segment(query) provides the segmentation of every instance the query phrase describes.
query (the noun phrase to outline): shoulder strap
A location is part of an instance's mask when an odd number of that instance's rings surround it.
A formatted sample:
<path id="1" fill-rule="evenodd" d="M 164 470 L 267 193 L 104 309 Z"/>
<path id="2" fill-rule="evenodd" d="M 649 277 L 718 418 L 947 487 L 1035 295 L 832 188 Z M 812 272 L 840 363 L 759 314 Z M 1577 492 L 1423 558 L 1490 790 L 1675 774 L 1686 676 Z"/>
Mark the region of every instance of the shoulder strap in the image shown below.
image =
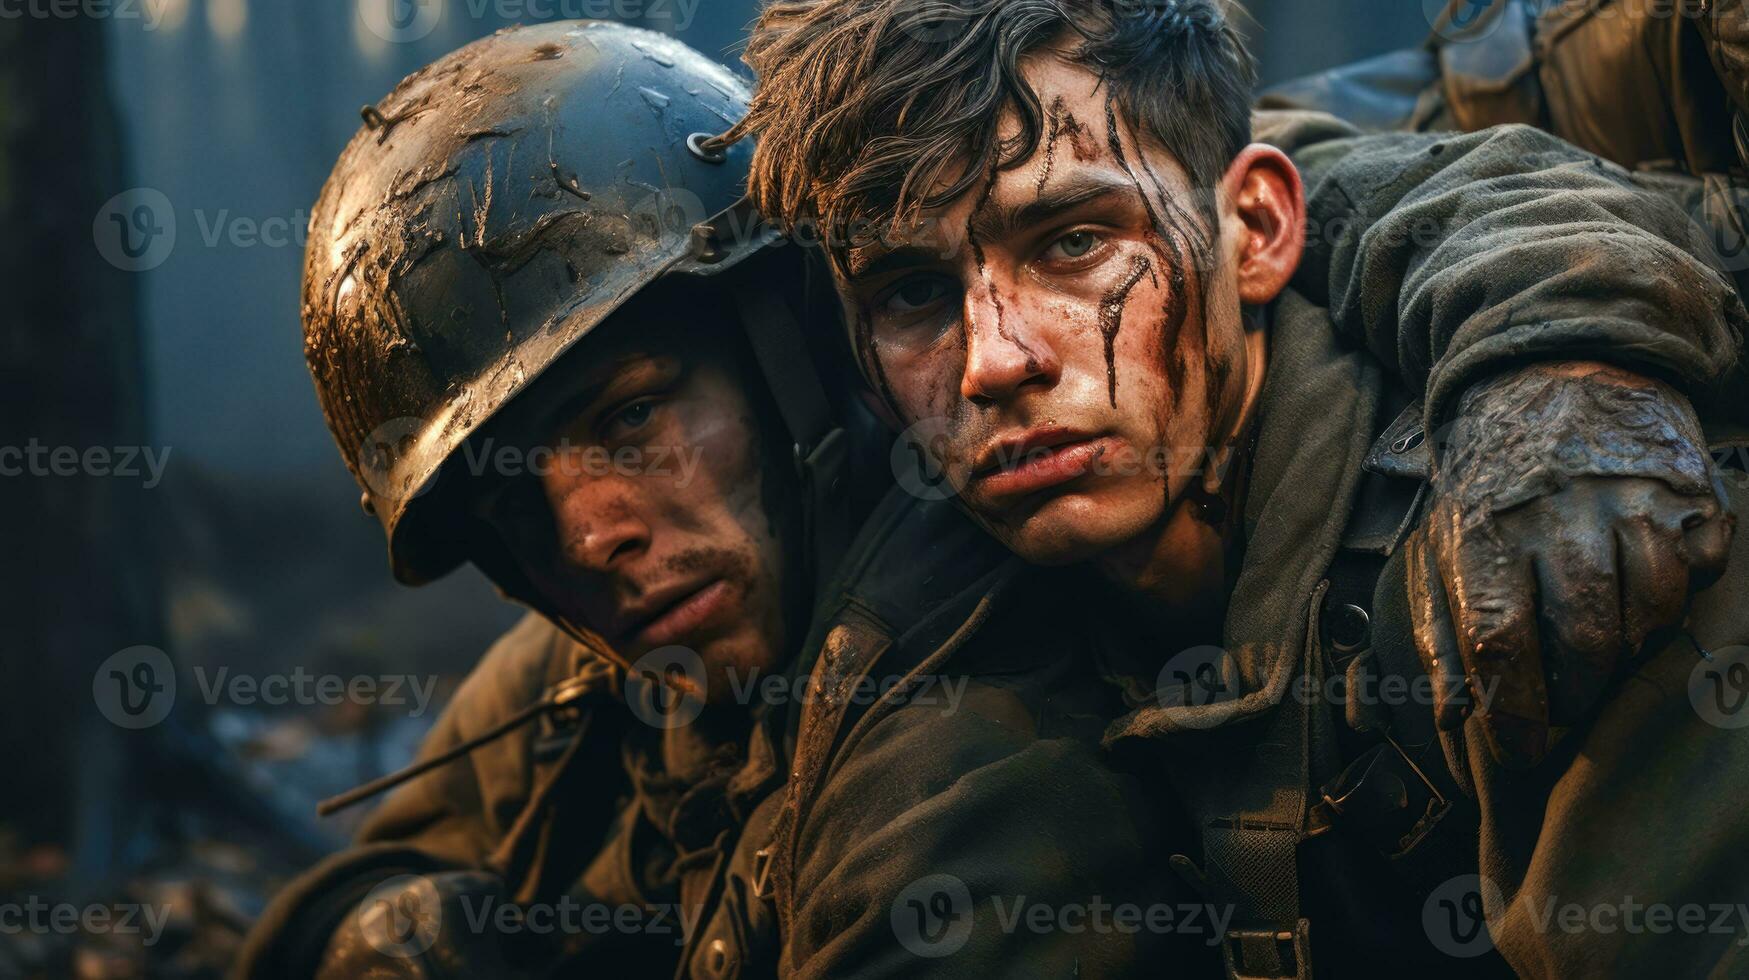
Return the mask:
<path id="1" fill-rule="evenodd" d="M 1474 864 L 1475 809 L 1451 775 L 1428 706 L 1403 697 L 1379 707 L 1351 699 L 1345 704 L 1344 719 L 1351 732 L 1374 734 L 1379 743 L 1357 753 L 1337 775 L 1322 786 L 1310 814 L 1308 836 L 1318 836 L 1338 827 L 1376 849 L 1417 893 L 1424 893 Z M 1382 678 L 1401 678 L 1412 684 L 1424 671 L 1411 644 L 1374 642 L 1373 624 L 1380 613 L 1402 614 L 1377 607 L 1387 594 L 1380 589 L 1380 576 L 1420 516 L 1429 486 L 1433 462 L 1418 402 L 1409 404 L 1381 434 L 1364 465 L 1367 472 L 1338 557 L 1331 567 L 1323 612 L 1324 646 L 1330 671 L 1344 675 L 1346 690 L 1378 690 Z"/>

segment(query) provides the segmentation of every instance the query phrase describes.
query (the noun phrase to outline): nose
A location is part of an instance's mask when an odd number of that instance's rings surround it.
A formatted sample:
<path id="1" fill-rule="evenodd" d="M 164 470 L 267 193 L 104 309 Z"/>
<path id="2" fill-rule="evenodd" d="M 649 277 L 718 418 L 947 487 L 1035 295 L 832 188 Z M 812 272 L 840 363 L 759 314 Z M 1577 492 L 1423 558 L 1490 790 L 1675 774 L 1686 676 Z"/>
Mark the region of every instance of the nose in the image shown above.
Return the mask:
<path id="1" fill-rule="evenodd" d="M 992 283 L 986 281 L 966 290 L 963 310 L 966 356 L 961 389 L 962 397 L 979 404 L 992 404 L 1014 396 L 1029 387 L 1049 388 L 1056 384 L 1060 376 L 1060 361 L 1048 340 L 1029 317 L 1003 300 Z"/>
<path id="2" fill-rule="evenodd" d="M 648 549 L 651 542 L 651 527 L 640 515 L 630 487 L 622 479 L 585 477 L 558 487 L 549 484 L 548 491 L 560 544 L 560 554 L 566 565 L 578 571 L 602 574 L 613 572 Z"/>

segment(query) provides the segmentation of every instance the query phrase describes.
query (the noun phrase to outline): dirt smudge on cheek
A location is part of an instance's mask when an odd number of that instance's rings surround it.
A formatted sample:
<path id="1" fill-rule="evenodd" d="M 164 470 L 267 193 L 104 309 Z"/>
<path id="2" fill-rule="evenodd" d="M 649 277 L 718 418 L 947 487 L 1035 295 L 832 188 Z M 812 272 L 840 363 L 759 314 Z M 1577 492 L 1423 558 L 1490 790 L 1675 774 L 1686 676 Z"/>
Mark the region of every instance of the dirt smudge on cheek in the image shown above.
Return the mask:
<path id="1" fill-rule="evenodd" d="M 1048 110 L 1048 129 L 1044 145 L 1044 164 L 1036 181 L 1035 196 L 1041 196 L 1044 188 L 1052 172 L 1054 164 L 1056 144 L 1061 134 L 1061 126 L 1065 110 L 1063 97 L 1059 94 L 1053 100 Z"/>
<path id="2" fill-rule="evenodd" d="M 1014 346 L 1026 356 L 1026 368 L 1029 373 L 1037 373 L 1039 363 L 1035 352 L 1018 337 L 1009 331 L 1005 322 L 1005 307 L 989 271 L 984 248 L 975 231 L 976 219 L 988 205 L 996 185 L 1000 154 L 993 159 L 984 187 L 966 221 L 965 234 L 967 243 L 972 251 L 979 278 L 988 294 L 996 316 L 996 329 L 998 337 Z M 968 357 L 970 350 L 970 332 L 972 324 L 966 322 Z"/>
<path id="3" fill-rule="evenodd" d="M 876 340 L 873 335 L 871 316 L 866 307 L 858 307 L 854 328 L 855 350 L 862 363 L 864 376 L 874 382 L 877 392 L 890 413 L 896 418 L 903 418 L 896 400 L 893 396 L 888 378 L 880 357 Z"/>
<path id="4" fill-rule="evenodd" d="M 1131 269 L 1126 278 L 1103 297 L 1099 305 L 1099 322 L 1108 374 L 1108 395 L 1111 407 L 1116 409 L 1117 374 L 1115 360 L 1115 343 L 1121 327 L 1129 293 L 1144 275 L 1154 276 L 1152 264 L 1147 256 L 1135 255 L 1131 257 Z"/>

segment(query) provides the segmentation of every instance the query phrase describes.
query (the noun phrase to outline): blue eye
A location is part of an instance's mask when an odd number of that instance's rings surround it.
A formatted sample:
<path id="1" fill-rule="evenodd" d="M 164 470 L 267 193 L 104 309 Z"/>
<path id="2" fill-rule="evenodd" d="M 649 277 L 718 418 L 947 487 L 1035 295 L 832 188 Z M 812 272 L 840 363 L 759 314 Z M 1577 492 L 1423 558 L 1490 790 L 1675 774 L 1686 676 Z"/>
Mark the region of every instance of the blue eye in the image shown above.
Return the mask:
<path id="1" fill-rule="evenodd" d="M 1098 236 L 1090 231 L 1076 231 L 1063 236 L 1054 241 L 1046 252 L 1055 257 L 1072 259 L 1081 257 L 1089 253 L 1099 242 Z"/>
<path id="2" fill-rule="evenodd" d="M 641 398 L 615 413 L 608 421 L 609 427 L 622 427 L 628 430 L 638 429 L 650 420 L 655 406 L 654 400 Z"/>

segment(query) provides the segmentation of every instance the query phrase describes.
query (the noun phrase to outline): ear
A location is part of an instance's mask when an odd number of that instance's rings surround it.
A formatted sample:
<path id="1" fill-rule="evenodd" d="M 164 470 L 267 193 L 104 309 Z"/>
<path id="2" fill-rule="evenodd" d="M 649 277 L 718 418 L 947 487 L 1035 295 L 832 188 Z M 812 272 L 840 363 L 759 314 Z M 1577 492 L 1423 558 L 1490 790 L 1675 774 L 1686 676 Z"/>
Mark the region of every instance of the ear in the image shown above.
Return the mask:
<path id="1" fill-rule="evenodd" d="M 1236 262 L 1239 297 L 1244 304 L 1256 306 L 1272 302 L 1288 284 L 1299 265 L 1303 253 L 1306 222 L 1304 187 L 1297 168 L 1281 150 L 1267 144 L 1253 143 L 1238 154 L 1223 178 L 1223 221 L 1238 232 Z"/>
<path id="2" fill-rule="evenodd" d="M 866 387 L 859 389 L 858 393 L 863 403 L 878 420 L 892 432 L 899 432 L 903 427 L 882 398 Z"/>

